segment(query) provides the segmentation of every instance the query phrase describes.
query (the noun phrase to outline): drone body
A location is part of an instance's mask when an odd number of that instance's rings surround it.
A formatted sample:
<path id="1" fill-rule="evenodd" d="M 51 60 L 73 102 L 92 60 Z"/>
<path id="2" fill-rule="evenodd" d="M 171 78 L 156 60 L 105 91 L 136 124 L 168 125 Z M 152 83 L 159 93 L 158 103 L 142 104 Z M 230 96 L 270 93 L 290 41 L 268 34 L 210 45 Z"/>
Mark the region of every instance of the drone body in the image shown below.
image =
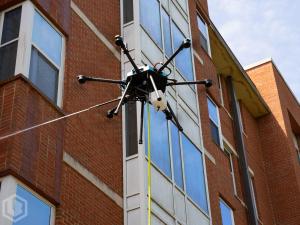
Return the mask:
<path id="1" fill-rule="evenodd" d="M 141 102 L 141 112 L 140 135 L 139 142 L 141 145 L 142 141 L 143 130 L 144 104 L 147 102 L 153 105 L 157 111 L 161 111 L 166 114 L 166 119 L 172 120 L 179 130 L 184 131 L 179 123 L 175 114 L 166 99 L 165 94 L 167 86 L 183 85 L 200 84 L 204 84 L 207 88 L 212 85 L 212 81 L 207 79 L 199 81 L 194 81 L 178 82 L 174 79 L 169 79 L 167 74 L 163 72 L 167 67 L 171 73 L 171 70 L 167 66 L 182 50 L 191 46 L 190 40 L 186 39 L 172 56 L 164 63 L 157 63 L 163 65 L 158 69 L 147 65 L 139 67 L 136 65 L 123 41 L 122 37 L 116 35 L 115 40 L 116 45 L 121 47 L 124 53 L 132 64 L 133 68 L 130 72 L 127 73 L 126 80 L 114 80 L 102 78 L 95 78 L 81 75 L 77 76 L 79 83 L 83 84 L 87 81 L 95 81 L 118 84 L 124 89 L 123 93 L 117 106 L 107 112 L 107 117 L 112 119 L 114 115 L 117 115 L 121 106 L 129 101 L 137 101 Z"/>

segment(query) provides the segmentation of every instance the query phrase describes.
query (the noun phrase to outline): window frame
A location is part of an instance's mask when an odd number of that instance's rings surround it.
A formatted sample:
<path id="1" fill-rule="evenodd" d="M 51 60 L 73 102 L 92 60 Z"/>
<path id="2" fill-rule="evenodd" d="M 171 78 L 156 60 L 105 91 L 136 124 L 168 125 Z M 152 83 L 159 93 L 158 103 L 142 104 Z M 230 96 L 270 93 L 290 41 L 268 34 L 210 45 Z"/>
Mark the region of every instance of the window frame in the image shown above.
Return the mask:
<path id="1" fill-rule="evenodd" d="M 18 39 L 13 40 L 5 44 L 11 43 L 18 40 L 18 44 L 16 57 L 15 70 L 14 75 L 22 74 L 30 80 L 29 76 L 31 57 L 32 47 L 36 48 L 40 54 L 46 58 L 54 68 L 58 70 L 57 98 L 56 102 L 55 102 L 49 98 L 49 100 L 56 104 L 57 106 L 62 107 L 63 103 L 63 89 L 65 65 L 65 59 L 66 39 L 64 35 L 58 29 L 33 3 L 27 0 L 19 4 L 13 6 L 0 12 L 0 38 L 2 38 L 4 17 L 5 13 L 15 9 L 21 6 L 22 10 L 21 14 L 19 35 Z M 61 53 L 61 65 L 59 66 L 44 53 L 37 45 L 33 43 L 32 38 L 34 19 L 35 12 L 39 13 L 42 18 L 61 36 L 62 40 Z M 38 89 L 40 87 L 34 86 Z M 40 92 L 43 93 L 43 91 Z"/>
<path id="2" fill-rule="evenodd" d="M 206 38 L 207 44 L 207 52 L 206 50 L 202 45 L 200 40 L 200 45 L 203 50 L 210 56 L 211 59 L 212 57 L 211 50 L 210 39 L 209 34 L 208 25 L 206 21 L 203 17 L 198 11 L 197 13 L 197 27 L 200 34 L 201 36 L 201 33 L 204 37 L 204 34 L 202 34 L 201 30 L 200 30 L 198 22 L 198 18 L 204 23 L 206 31 L 207 39 Z"/>
<path id="3" fill-rule="evenodd" d="M 223 225 L 222 217 L 222 213 L 220 205 L 222 201 L 223 205 L 225 205 L 229 210 L 230 208 L 230 211 L 232 223 L 231 225 L 235 225 L 234 215 L 232 207 L 229 206 L 224 199 L 220 197 L 219 200 L 219 207 L 221 215 L 221 222 L 222 222 L 221 224 Z"/>
<path id="4" fill-rule="evenodd" d="M 17 187 L 18 186 L 22 187 L 23 189 L 27 191 L 39 200 L 41 201 L 50 207 L 51 211 L 49 225 L 55 225 L 56 209 L 56 207 L 46 199 L 28 187 L 20 181 L 14 177 L 10 175 L 5 177 L 0 178 L 1 187 L 0 192 L 0 202 L 13 195 L 16 195 Z M 6 221 L 2 224 L 9 225 L 13 225 L 13 222 L 3 218 L 3 216 L 0 212 L 0 221 Z M 2 191 L 3 187 L 6 187 L 3 193 Z M 0 207 L 2 211 L 2 203 Z"/>
<path id="5" fill-rule="evenodd" d="M 207 100 L 210 100 L 216 108 L 217 115 L 217 119 L 219 124 L 217 125 L 213 119 L 211 119 L 209 112 L 208 103 L 207 101 L 207 105 L 208 111 L 209 121 L 211 121 L 218 127 L 219 141 L 220 145 L 219 145 L 216 143 L 214 141 L 212 137 L 211 138 L 214 143 L 222 149 L 224 149 L 224 146 L 222 138 L 222 133 L 221 124 L 219 108 L 218 106 L 212 98 L 207 94 L 206 97 L 207 95 Z"/>
<path id="6" fill-rule="evenodd" d="M 234 153 L 233 151 L 227 143 L 223 140 L 223 146 L 224 146 L 223 150 L 225 154 L 228 154 L 230 162 L 230 167 L 231 165 L 230 171 L 232 180 L 234 195 L 237 196 L 238 196 L 236 182 L 235 176 L 234 169 L 233 157 Z"/>

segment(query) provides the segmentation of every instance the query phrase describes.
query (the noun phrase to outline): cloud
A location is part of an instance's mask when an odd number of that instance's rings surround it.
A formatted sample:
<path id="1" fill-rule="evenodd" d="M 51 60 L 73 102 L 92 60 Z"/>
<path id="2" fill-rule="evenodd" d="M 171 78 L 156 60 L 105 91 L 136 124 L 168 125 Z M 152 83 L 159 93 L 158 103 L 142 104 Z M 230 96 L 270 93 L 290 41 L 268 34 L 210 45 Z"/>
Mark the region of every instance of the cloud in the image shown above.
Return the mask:
<path id="1" fill-rule="evenodd" d="M 218 28 L 220 32 L 243 66 L 253 63 L 267 57 L 273 57 L 280 71 L 300 102 L 300 70 L 299 66 L 300 58 L 300 13 L 300 1 L 264 0 L 209 0 L 210 15 L 215 24 Z"/>

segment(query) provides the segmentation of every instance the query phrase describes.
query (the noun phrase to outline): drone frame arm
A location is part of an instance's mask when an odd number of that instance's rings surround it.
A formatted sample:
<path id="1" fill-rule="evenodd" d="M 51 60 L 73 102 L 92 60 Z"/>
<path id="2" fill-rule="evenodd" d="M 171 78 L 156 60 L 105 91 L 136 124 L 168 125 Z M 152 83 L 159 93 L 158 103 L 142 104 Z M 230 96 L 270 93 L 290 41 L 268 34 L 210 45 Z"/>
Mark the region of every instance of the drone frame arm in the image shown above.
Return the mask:
<path id="1" fill-rule="evenodd" d="M 119 45 L 123 51 L 123 52 L 127 57 L 132 65 L 135 71 L 138 73 L 139 69 L 131 56 L 127 47 L 126 47 L 122 37 L 120 35 L 116 35 L 118 36 L 115 36 L 115 43 L 118 47 Z"/>
<path id="2" fill-rule="evenodd" d="M 125 85 L 126 83 L 125 81 L 119 80 L 108 79 L 104 78 L 92 77 L 82 75 L 78 75 L 77 77 L 78 81 L 82 84 L 86 82 L 87 81 L 94 81 L 108 83 L 112 83 L 116 84 Z"/>
<path id="3" fill-rule="evenodd" d="M 206 80 L 189 81 L 181 82 L 173 81 L 173 83 L 168 83 L 167 86 L 185 85 L 196 84 L 203 84 L 207 87 L 213 86 L 212 85 L 212 80 L 208 79 L 204 79 Z"/>
<path id="4" fill-rule="evenodd" d="M 176 116 L 169 103 L 167 101 L 167 104 L 168 110 L 172 117 L 176 125 L 179 130 L 180 131 L 181 131 L 182 133 L 183 129 L 178 120 Z"/>
<path id="5" fill-rule="evenodd" d="M 162 72 L 168 65 L 182 50 L 186 48 L 190 48 L 191 44 L 191 40 L 189 39 L 185 39 L 179 47 L 175 52 L 162 66 L 162 67 L 159 68 L 158 73 Z"/>

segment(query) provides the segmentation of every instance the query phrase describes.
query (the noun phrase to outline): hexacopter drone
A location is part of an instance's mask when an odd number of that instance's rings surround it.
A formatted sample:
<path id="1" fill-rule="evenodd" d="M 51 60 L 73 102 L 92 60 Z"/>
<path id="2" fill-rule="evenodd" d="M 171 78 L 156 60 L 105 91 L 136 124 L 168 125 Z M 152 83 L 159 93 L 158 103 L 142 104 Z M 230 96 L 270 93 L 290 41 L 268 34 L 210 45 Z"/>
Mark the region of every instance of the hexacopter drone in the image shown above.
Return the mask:
<path id="1" fill-rule="evenodd" d="M 87 81 L 94 81 L 118 84 L 124 90 L 116 107 L 115 107 L 107 112 L 107 118 L 113 118 L 113 116 L 118 114 L 120 107 L 130 101 L 141 101 L 141 115 L 140 132 L 139 143 L 142 144 L 144 109 L 144 104 L 147 102 L 153 105 L 157 111 L 163 112 L 166 116 L 166 120 L 172 120 L 179 130 L 183 132 L 183 129 L 169 103 L 168 103 L 164 94 L 167 86 L 199 84 L 204 84 L 207 88 L 212 86 L 212 81 L 208 79 L 195 81 L 178 82 L 177 80 L 168 78 L 172 70 L 167 66 L 183 49 L 190 48 L 191 44 L 190 39 L 185 39 L 173 55 L 164 63 L 158 63 L 153 67 L 146 65 L 138 67 L 132 58 L 121 36 L 117 35 L 115 38 L 115 44 L 120 47 L 129 60 L 133 67 L 131 71 L 127 73 L 126 80 L 116 80 L 94 77 L 90 77 L 82 75 L 76 77 L 81 85 Z M 168 74 L 163 71 L 166 69 L 170 70 Z M 162 65 L 157 70 L 156 65 Z"/>

